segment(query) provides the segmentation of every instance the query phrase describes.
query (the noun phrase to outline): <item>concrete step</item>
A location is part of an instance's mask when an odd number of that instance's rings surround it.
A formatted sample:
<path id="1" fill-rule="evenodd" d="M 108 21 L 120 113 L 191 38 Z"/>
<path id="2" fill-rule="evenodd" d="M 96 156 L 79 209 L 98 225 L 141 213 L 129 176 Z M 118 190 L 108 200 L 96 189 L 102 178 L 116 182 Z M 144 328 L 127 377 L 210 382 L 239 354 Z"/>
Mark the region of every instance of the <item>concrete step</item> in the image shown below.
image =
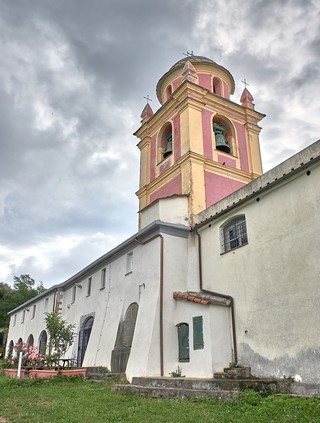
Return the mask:
<path id="1" fill-rule="evenodd" d="M 186 389 L 170 387 L 156 387 L 152 386 L 130 385 L 121 385 L 117 384 L 112 386 L 112 391 L 125 394 L 132 393 L 147 396 L 158 398 L 203 398 L 207 397 L 228 400 L 233 399 L 237 399 L 239 396 L 239 392 L 230 390 L 226 391 L 221 391 L 206 389 Z"/>
<path id="2" fill-rule="evenodd" d="M 261 393 L 264 393 L 268 391 L 276 392 L 280 391 L 279 381 L 272 379 L 256 379 L 258 378 L 250 379 L 214 379 L 188 378 L 148 377 L 134 377 L 132 380 L 132 384 L 138 386 L 160 388 L 165 387 L 169 388 L 201 390 L 220 391 L 238 391 L 246 389 L 253 389 Z"/>
<path id="3" fill-rule="evenodd" d="M 112 373 L 103 368 L 96 367 L 96 368 L 92 367 L 91 368 L 87 368 L 86 374 L 86 378 L 90 380 L 103 381 L 117 382 L 122 381 L 127 381 L 125 373 Z"/>

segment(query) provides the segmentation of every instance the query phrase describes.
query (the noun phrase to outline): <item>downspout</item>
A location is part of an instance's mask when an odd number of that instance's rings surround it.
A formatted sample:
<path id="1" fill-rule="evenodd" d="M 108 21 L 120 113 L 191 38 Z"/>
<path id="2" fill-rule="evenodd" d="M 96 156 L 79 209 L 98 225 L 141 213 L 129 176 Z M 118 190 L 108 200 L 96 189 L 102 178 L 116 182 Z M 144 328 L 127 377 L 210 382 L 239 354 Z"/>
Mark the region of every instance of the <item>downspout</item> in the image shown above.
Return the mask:
<path id="1" fill-rule="evenodd" d="M 164 377 L 164 370 L 163 347 L 163 293 L 163 265 L 164 239 L 162 235 L 158 234 L 144 242 L 139 241 L 136 237 L 135 240 L 136 242 L 141 245 L 145 245 L 150 242 L 156 239 L 156 238 L 160 238 L 160 293 L 160 309 L 159 313 L 160 333 L 160 375 Z"/>
<path id="2" fill-rule="evenodd" d="M 237 364 L 238 362 L 237 349 L 236 330 L 235 321 L 234 304 L 234 300 L 232 296 L 227 295 L 211 291 L 203 288 L 202 267 L 202 258 L 201 241 L 201 237 L 198 232 L 197 228 L 193 228 L 198 238 L 198 245 L 199 267 L 199 278 L 200 290 L 204 293 L 210 294 L 230 301 L 231 322 L 232 332 L 233 354 L 234 363 Z"/>

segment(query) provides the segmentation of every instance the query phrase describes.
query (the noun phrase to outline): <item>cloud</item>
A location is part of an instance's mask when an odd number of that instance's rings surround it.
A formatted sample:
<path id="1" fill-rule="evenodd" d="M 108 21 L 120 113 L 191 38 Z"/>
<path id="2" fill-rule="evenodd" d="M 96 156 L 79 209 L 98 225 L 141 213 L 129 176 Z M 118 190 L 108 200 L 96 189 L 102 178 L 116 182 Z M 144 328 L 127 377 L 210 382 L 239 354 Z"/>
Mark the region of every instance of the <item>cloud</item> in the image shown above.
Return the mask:
<path id="1" fill-rule="evenodd" d="M 317 1 L 250 1 L 243 3 L 233 0 L 205 0 L 193 1 L 165 0 L 160 2 L 121 0 L 117 1 L 55 0 L 12 1 L 0 0 L 0 126 L 1 142 L 0 175 L 0 279 L 10 283 L 14 274 L 27 273 L 48 285 L 61 282 L 136 231 L 138 203 L 134 193 L 138 189 L 139 154 L 133 134 L 140 124 L 140 114 L 145 104 L 144 95 L 150 95 L 154 112 L 159 106 L 155 94 L 156 82 L 187 50 L 208 57 L 230 70 L 236 80 L 236 91 L 233 100 L 238 102 L 243 88 L 241 82 L 246 77 L 257 109 L 268 116 L 261 122 L 261 147 L 265 171 L 319 138 L 319 102 L 316 94 L 320 89 L 320 81 L 318 59 L 320 51 L 319 25 L 320 7 Z"/>

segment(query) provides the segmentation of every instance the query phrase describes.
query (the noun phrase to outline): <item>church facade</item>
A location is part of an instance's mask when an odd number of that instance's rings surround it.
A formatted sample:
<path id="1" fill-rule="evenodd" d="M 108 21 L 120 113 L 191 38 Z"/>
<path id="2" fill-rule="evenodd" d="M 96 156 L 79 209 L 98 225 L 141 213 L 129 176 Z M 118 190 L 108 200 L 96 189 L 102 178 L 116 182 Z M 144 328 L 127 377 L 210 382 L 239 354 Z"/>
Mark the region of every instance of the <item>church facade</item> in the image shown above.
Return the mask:
<path id="1" fill-rule="evenodd" d="M 140 151 L 139 216 L 138 232 L 121 244 L 83 269 L 66 281 L 49 289 L 11 312 L 7 351 L 20 338 L 45 350 L 48 342 L 44 320 L 44 312 L 57 311 L 67 322 L 76 324 L 76 339 L 67 356 L 76 360 L 79 367 L 105 366 L 115 372 L 126 372 L 128 380 L 135 376 L 167 376 L 179 367 L 186 376 L 209 377 L 231 364 L 250 366 L 255 376 L 296 376 L 305 382 L 319 382 L 320 334 L 318 313 L 320 301 L 319 276 L 320 140 L 263 175 L 259 145 L 259 123 L 264 115 L 256 111 L 250 92 L 245 87 L 239 105 L 229 99 L 234 90 L 234 80 L 229 71 L 206 57 L 191 56 L 177 62 L 158 82 L 157 94 L 161 107 L 155 114 L 148 103 L 142 113 L 141 126 L 135 134 L 139 139 L 138 147 Z"/>

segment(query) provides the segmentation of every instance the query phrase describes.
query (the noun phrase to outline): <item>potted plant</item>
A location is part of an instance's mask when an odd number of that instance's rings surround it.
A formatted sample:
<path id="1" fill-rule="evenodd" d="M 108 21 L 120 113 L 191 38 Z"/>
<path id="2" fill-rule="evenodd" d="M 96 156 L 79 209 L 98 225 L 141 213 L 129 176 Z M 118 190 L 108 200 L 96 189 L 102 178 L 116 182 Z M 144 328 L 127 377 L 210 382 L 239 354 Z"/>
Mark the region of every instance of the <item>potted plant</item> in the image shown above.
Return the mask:
<path id="1" fill-rule="evenodd" d="M 21 356 L 21 362 L 24 363 L 26 354 L 28 349 L 28 348 L 27 344 L 22 341 L 20 341 L 14 345 L 13 350 L 9 350 L 6 359 L 6 368 L 2 371 L 4 371 L 4 375 L 13 378 L 17 378 L 19 373 L 18 368 L 20 354 Z M 25 370 L 21 368 L 19 377 L 23 379 L 25 374 Z"/>
<path id="2" fill-rule="evenodd" d="M 67 370 L 61 369 L 60 363 L 62 358 L 73 343 L 74 339 L 75 331 L 74 333 L 75 325 L 73 324 L 69 324 L 60 316 L 54 312 L 50 312 L 52 313 L 47 313 L 45 318 L 47 331 L 49 335 L 49 356 L 48 358 L 51 363 L 56 366 L 59 373 L 63 376 L 73 376 L 81 374 L 81 375 L 85 376 L 85 369 L 69 369 Z"/>
<path id="3" fill-rule="evenodd" d="M 56 376 L 57 372 L 51 373 L 53 372 L 48 372 L 48 370 L 44 369 L 45 361 L 45 356 L 40 352 L 38 347 L 36 346 L 30 346 L 28 350 L 27 355 L 25 361 L 25 367 L 30 370 L 29 371 L 29 379 L 53 377 Z"/>

